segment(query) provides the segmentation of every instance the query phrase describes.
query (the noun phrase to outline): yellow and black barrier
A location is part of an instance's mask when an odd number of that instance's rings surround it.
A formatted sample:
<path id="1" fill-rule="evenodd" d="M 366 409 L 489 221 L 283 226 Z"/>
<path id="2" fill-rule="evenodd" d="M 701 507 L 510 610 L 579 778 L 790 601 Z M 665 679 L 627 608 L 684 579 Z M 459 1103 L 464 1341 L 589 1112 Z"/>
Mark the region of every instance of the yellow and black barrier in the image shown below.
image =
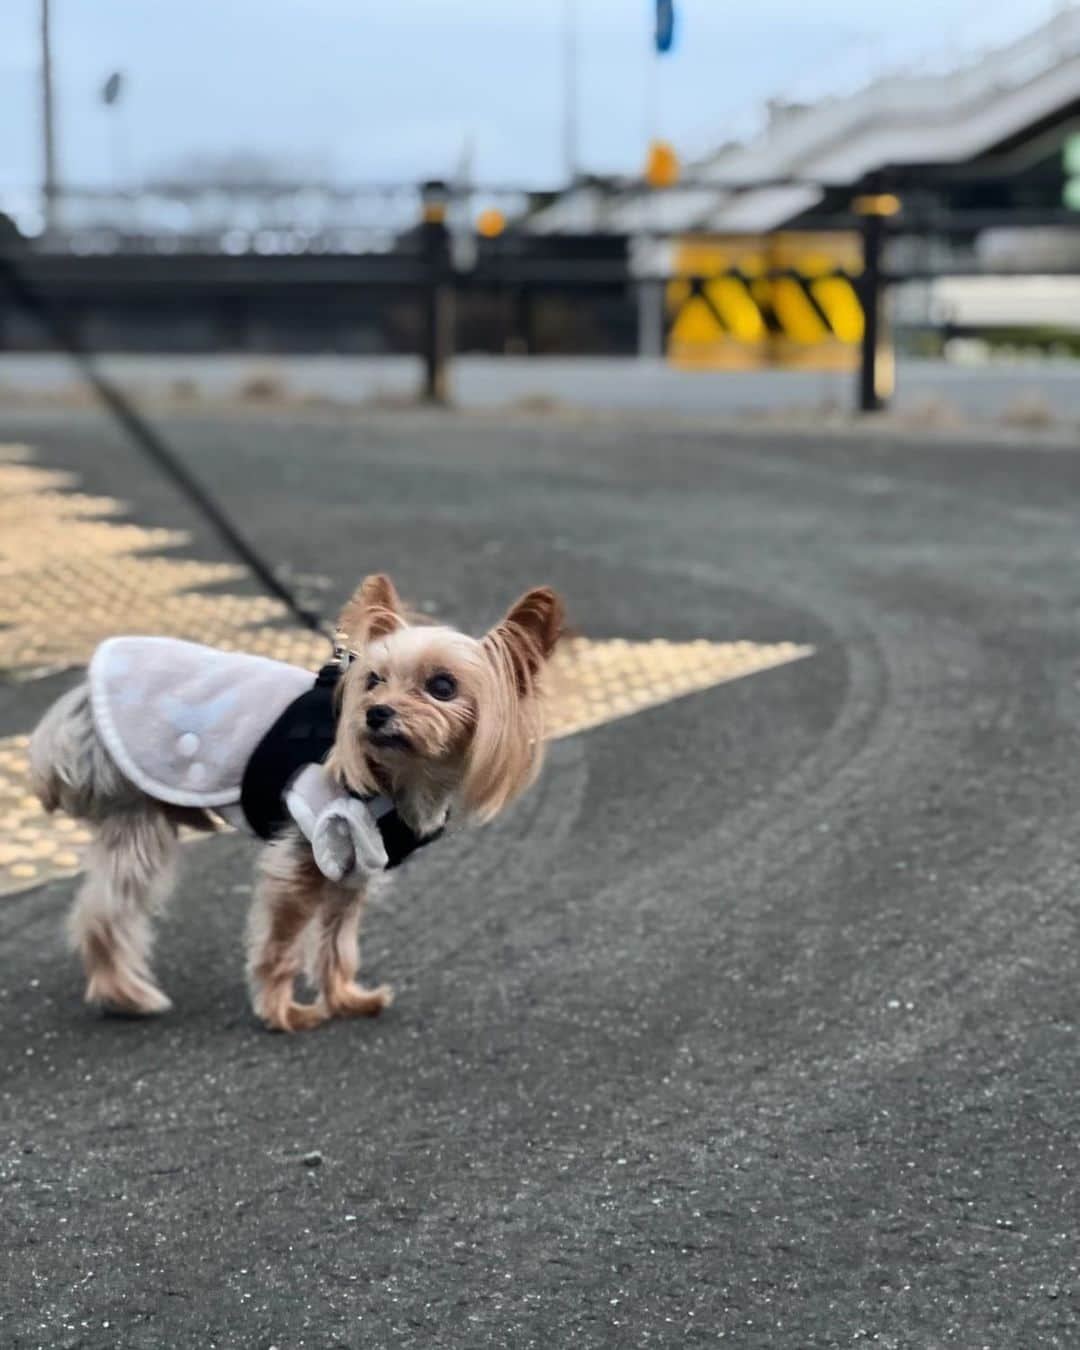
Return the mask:
<path id="1" fill-rule="evenodd" d="M 667 286 L 667 356 L 672 363 L 686 368 L 751 369 L 775 366 L 813 370 L 855 370 L 864 333 L 864 315 L 857 282 L 862 269 L 862 244 L 857 232 L 782 233 L 763 236 L 700 236 L 683 238 L 675 244 L 672 277 Z"/>

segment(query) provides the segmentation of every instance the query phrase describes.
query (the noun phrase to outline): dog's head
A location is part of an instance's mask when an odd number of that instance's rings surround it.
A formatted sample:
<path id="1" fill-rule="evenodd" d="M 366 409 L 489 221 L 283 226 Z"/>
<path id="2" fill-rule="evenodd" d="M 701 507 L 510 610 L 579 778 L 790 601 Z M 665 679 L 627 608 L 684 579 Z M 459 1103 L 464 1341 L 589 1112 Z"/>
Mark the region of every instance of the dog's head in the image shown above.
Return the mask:
<path id="1" fill-rule="evenodd" d="M 330 764 L 356 792 L 386 791 L 419 801 L 455 800 L 464 815 L 488 821 L 530 783 L 539 769 L 544 748 L 539 681 L 563 628 L 563 603 L 547 586 L 531 590 L 513 605 L 501 622 L 479 640 L 450 628 L 420 623 L 406 611 L 388 577 L 379 574 L 366 579 L 344 609 L 339 623 L 355 656 L 341 680 L 338 734 Z"/>

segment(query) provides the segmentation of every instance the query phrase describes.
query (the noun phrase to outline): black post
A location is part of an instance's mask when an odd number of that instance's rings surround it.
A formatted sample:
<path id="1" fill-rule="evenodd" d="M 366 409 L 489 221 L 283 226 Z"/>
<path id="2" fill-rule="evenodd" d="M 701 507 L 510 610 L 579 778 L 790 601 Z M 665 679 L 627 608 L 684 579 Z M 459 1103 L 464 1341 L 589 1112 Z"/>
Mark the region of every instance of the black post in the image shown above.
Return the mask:
<path id="1" fill-rule="evenodd" d="M 881 268 L 882 216 L 876 212 L 865 212 L 862 219 L 863 271 L 860 280 L 860 294 L 864 319 L 858 382 L 858 408 L 860 412 L 877 412 L 885 406 L 878 382 L 881 305 Z"/>
<path id="2" fill-rule="evenodd" d="M 885 218 L 896 214 L 902 207 L 896 194 L 882 190 L 882 182 L 875 176 L 869 192 L 854 198 L 852 210 L 862 218 L 863 270 L 858 286 L 864 321 L 858 380 L 858 408 L 860 412 L 875 412 L 885 409 L 892 392 L 891 359 L 883 331 L 883 300 L 886 281 L 882 269 L 882 258 L 885 235 Z"/>
<path id="3" fill-rule="evenodd" d="M 449 232 L 445 222 L 448 192 L 445 183 L 433 179 L 422 186 L 423 219 L 421 229 L 422 244 L 427 274 L 424 293 L 424 325 L 423 340 L 424 378 L 422 397 L 427 402 L 443 404 L 449 401 L 449 362 L 453 352 L 454 294 Z"/>

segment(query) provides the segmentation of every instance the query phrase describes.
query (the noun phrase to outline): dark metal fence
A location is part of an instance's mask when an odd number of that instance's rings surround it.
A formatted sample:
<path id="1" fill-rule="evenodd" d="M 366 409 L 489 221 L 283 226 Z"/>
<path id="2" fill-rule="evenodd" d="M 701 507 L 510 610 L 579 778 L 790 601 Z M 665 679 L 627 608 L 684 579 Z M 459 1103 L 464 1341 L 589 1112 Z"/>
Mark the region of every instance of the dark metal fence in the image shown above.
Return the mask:
<path id="1" fill-rule="evenodd" d="M 455 266 L 442 185 L 426 185 L 418 227 L 403 234 L 392 252 L 344 255 L 110 254 L 79 256 L 10 246 L 3 252 L 8 304 L 39 319 L 44 311 L 64 318 L 63 331 L 78 334 L 83 349 L 94 346 L 82 318 L 118 307 L 151 316 L 211 315 L 213 349 L 243 346 L 252 316 L 283 313 L 329 324 L 335 315 L 377 314 L 383 350 L 413 350 L 424 358 L 423 397 L 440 402 L 447 398 L 456 335 L 494 325 L 501 333 L 503 350 L 536 351 L 535 306 L 561 296 L 577 321 L 606 304 L 618 314 L 614 324 L 627 329 L 637 314 L 636 297 L 641 287 L 663 287 L 668 277 L 642 274 L 632 267 L 627 239 L 618 235 L 543 236 L 512 229 L 494 239 L 480 239 L 472 267 Z M 887 404 L 884 300 L 896 283 L 948 276 L 1046 275 L 1046 266 L 1022 270 L 983 267 L 964 257 L 895 270 L 888 266 L 889 243 L 902 237 L 944 240 L 976 236 L 986 228 L 1079 227 L 1077 215 L 1050 209 L 947 210 L 926 191 L 914 193 L 909 205 L 900 195 L 903 184 L 881 178 L 867 181 L 842 213 L 833 212 L 829 226 L 859 230 L 863 266 L 843 274 L 859 296 L 863 317 L 855 406 L 869 413 Z M 789 268 L 758 274 L 757 281 L 798 275 Z M 0 294 L 0 346 L 3 342 L 4 298 Z M 727 184 L 732 190 L 756 188 L 762 184 Z M 690 284 L 717 279 L 684 277 Z"/>

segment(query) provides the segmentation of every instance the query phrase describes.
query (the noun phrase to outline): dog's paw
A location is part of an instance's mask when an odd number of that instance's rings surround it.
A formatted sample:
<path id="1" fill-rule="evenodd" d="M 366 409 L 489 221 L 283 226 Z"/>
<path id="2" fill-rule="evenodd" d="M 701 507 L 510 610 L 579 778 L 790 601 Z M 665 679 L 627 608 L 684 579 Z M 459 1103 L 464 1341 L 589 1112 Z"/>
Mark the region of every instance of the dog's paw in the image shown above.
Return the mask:
<path id="1" fill-rule="evenodd" d="M 313 1029 L 324 1023 L 330 1014 L 322 1001 L 312 1004 L 300 1004 L 290 997 L 272 1001 L 266 1000 L 256 1007 L 256 1012 L 265 1027 L 269 1030 L 289 1033 Z"/>
<path id="2" fill-rule="evenodd" d="M 383 984 L 373 988 L 366 988 L 354 983 L 344 983 L 326 995 L 326 1001 L 332 1015 L 345 1017 L 354 1016 L 376 1017 L 393 1002 L 394 992 L 391 986 Z"/>
<path id="3" fill-rule="evenodd" d="M 172 1009 L 172 1002 L 166 994 L 155 985 L 146 980 L 137 977 L 119 978 L 113 972 L 106 975 L 95 975 L 88 984 L 85 994 L 85 1002 L 93 1006 L 99 1006 L 105 1015 L 123 1018 L 136 1018 L 159 1015 Z"/>

